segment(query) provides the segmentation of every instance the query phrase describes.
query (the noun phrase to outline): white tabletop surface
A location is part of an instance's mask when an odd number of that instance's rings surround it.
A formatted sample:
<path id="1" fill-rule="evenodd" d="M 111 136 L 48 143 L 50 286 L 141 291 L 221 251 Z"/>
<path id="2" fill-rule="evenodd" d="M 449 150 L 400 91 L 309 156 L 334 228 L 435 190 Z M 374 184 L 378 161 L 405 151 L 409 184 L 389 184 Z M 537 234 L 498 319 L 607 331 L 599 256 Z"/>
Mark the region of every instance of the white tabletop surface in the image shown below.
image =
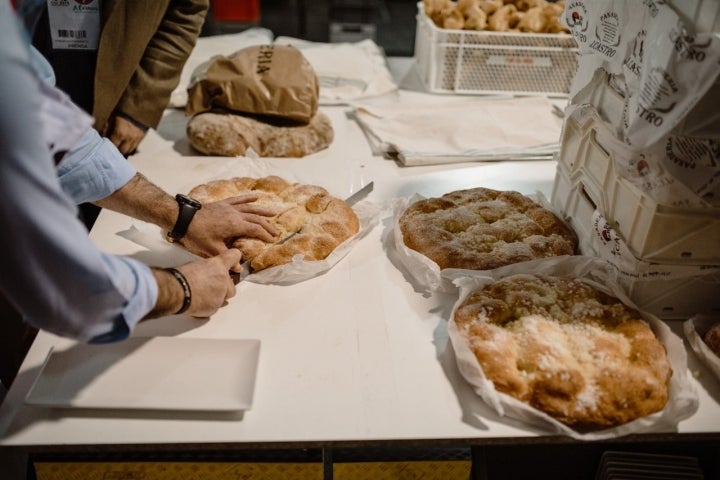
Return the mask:
<path id="1" fill-rule="evenodd" d="M 250 338 L 262 341 L 252 409 L 242 414 L 155 412 L 122 410 L 58 409 L 25 405 L 23 401 L 51 346 L 59 350 L 73 347 L 74 342 L 40 332 L 0 410 L 0 445 L 18 446 L 230 443 L 234 444 L 335 442 L 350 441 L 519 439 L 538 436 L 538 432 L 498 416 L 482 403 L 459 375 L 447 337 L 446 320 L 455 298 L 448 294 L 424 295 L 416 290 L 392 255 L 388 242 L 389 224 L 384 220 L 330 271 L 313 279 L 289 286 L 267 285 L 241 282 L 229 304 L 207 321 L 181 317 L 169 317 L 143 323 L 134 331 L 134 336 L 175 336 L 201 338 Z M 267 159 L 268 164 L 303 181 L 325 186 L 332 193 L 343 198 L 373 180 L 376 187 L 367 200 L 379 203 L 416 193 L 432 196 L 479 185 L 496 189 L 511 189 L 530 194 L 540 191 L 550 197 L 555 170 L 553 161 L 461 163 L 441 166 L 402 167 L 393 161 L 373 156 L 357 123 L 346 118 L 347 106 L 321 107 L 332 119 L 336 137 L 328 150 L 300 159 Z M 170 192 L 183 191 L 227 159 L 193 156 L 184 135 L 185 117 L 178 111 L 168 111 L 157 132 L 152 130 L 132 162 L 144 174 Z M 689 366 L 700 401 L 699 411 L 679 425 L 679 433 L 720 433 L 720 385 L 689 352 Z M 117 234 L 135 224 L 132 219 L 103 210 L 90 236 L 105 250 L 151 261 L 158 259 L 138 245 Z M 395 99 L 415 98 L 420 93 L 404 90 Z M 405 75 L 407 63 L 395 74 Z M 681 336 L 680 324 L 671 324 Z"/>

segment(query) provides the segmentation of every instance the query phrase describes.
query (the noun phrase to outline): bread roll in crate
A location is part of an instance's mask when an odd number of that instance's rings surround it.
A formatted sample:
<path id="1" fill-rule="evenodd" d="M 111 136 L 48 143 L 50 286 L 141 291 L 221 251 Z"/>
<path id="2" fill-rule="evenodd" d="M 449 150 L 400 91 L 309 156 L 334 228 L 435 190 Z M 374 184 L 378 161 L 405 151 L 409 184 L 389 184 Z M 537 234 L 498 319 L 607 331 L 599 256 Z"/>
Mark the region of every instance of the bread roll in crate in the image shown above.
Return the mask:
<path id="1" fill-rule="evenodd" d="M 577 43 L 560 22 L 564 2 L 529 1 L 520 0 L 510 3 L 499 0 L 482 1 L 472 0 L 426 0 L 418 3 L 417 26 L 414 52 L 416 69 L 427 90 L 434 93 L 471 94 L 503 93 L 522 94 L 538 94 L 564 97 L 568 95 L 576 66 Z"/>
<path id="2" fill-rule="evenodd" d="M 583 193 L 623 240 L 632 254 L 639 260 L 656 263 L 701 265 L 720 264 L 720 206 L 707 201 L 717 201 L 717 184 L 700 175 L 699 181 L 706 181 L 700 188 L 692 182 L 681 181 L 659 158 L 655 151 L 631 149 L 615 138 L 609 126 L 600 119 L 593 107 L 585 105 L 570 111 L 563 128 L 558 164 L 567 174 L 573 186 L 582 185 Z M 573 214 L 568 209 L 566 196 L 553 192 L 552 205 L 566 216 Z M 693 177 L 689 180 L 697 180 L 696 172 Z"/>

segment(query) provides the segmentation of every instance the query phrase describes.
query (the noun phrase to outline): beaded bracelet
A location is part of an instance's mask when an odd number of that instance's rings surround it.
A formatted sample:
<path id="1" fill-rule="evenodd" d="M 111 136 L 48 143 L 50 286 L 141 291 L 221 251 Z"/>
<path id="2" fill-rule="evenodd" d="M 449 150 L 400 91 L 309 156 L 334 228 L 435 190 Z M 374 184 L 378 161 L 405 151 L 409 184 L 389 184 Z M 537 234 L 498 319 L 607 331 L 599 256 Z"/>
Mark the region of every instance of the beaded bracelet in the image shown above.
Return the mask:
<path id="1" fill-rule="evenodd" d="M 174 268 L 166 268 L 165 270 L 172 274 L 179 282 L 183 288 L 184 298 L 181 308 L 174 314 L 177 315 L 184 313 L 189 307 L 191 303 L 192 296 L 190 286 L 186 278 L 181 272 Z"/>

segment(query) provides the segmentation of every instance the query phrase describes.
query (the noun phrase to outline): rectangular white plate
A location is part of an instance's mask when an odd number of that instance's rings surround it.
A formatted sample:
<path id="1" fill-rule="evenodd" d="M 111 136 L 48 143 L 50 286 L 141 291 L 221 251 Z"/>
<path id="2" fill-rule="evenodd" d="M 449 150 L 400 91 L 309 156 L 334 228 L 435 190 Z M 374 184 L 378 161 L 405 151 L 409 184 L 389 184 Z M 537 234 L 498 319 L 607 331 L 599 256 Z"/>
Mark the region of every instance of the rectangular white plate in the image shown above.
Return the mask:
<path id="1" fill-rule="evenodd" d="M 253 339 L 206 339 L 167 337 L 138 337 L 115 343 L 94 345 L 77 344 L 64 351 L 51 351 L 25 400 L 26 404 L 46 406 L 88 408 L 183 410 L 190 411 L 239 411 L 249 409 L 252 403 L 259 353 L 260 341 Z"/>

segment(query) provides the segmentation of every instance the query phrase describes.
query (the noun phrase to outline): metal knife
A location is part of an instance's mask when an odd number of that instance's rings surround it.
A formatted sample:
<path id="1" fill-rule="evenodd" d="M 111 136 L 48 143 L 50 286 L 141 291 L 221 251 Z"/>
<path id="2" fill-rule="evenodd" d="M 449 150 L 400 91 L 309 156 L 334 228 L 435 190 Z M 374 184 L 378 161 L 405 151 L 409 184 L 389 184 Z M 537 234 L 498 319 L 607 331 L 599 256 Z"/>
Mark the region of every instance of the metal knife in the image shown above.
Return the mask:
<path id="1" fill-rule="evenodd" d="M 370 182 L 354 193 L 345 199 L 345 202 L 352 206 L 354 205 L 367 196 L 374 188 L 374 181 L 370 181 Z M 234 282 L 236 283 L 248 276 L 251 272 L 250 267 L 251 260 L 246 260 L 240 264 L 241 270 L 239 273 L 231 272 Z M 300 232 L 294 232 L 287 236 L 280 241 L 275 244 L 277 245 L 283 244 L 299 233 Z"/>
<path id="2" fill-rule="evenodd" d="M 345 202 L 352 206 L 354 205 L 367 196 L 373 190 L 374 186 L 374 181 L 370 181 L 370 182 L 354 193 L 345 199 Z"/>

